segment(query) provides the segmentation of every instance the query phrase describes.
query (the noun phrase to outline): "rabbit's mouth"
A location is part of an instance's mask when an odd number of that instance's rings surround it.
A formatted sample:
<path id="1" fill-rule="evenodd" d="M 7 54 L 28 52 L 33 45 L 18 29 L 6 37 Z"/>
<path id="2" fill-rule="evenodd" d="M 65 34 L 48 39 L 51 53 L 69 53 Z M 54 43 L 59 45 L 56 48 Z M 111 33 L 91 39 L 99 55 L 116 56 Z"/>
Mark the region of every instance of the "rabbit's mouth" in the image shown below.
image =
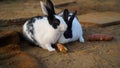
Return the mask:
<path id="1" fill-rule="evenodd" d="M 64 32 L 66 31 L 66 28 L 60 28 L 62 29 L 59 31 Z"/>
<path id="2" fill-rule="evenodd" d="M 66 25 L 62 26 L 61 25 L 60 30 L 61 32 L 65 32 L 67 29 L 67 25 L 65 26 Z"/>

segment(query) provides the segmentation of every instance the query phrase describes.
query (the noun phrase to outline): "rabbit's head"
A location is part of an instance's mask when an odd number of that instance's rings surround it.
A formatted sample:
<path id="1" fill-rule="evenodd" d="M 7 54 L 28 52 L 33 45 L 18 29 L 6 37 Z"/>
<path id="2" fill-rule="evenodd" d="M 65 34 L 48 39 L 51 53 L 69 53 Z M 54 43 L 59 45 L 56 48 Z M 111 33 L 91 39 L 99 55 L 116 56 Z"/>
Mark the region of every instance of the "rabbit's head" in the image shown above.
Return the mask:
<path id="1" fill-rule="evenodd" d="M 65 31 L 67 28 L 67 26 L 65 22 L 61 16 L 57 15 L 56 14 L 55 12 L 53 2 L 52 4 L 51 0 L 46 0 L 46 1 L 45 5 L 41 0 L 40 2 L 42 10 L 42 11 L 47 17 L 49 24 L 55 29 L 57 29 L 61 31 Z"/>
<path id="2" fill-rule="evenodd" d="M 68 13 L 70 12 L 66 9 L 65 9 L 62 16 L 67 25 L 68 26 L 66 31 L 64 32 L 64 36 L 67 38 L 72 38 L 72 24 L 75 22 L 73 21 L 76 16 L 77 11 L 76 11 L 73 13 Z"/>

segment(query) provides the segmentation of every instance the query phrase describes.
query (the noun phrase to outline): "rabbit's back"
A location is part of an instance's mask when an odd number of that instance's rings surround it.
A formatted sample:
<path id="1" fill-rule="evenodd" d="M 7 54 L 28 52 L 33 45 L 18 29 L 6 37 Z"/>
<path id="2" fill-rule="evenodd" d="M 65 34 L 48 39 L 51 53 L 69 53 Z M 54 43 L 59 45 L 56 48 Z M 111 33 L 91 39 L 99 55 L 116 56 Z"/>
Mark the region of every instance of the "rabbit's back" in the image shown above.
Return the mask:
<path id="1" fill-rule="evenodd" d="M 72 24 L 73 26 L 72 25 L 72 30 L 73 38 L 71 39 L 76 40 L 80 37 L 81 34 L 82 36 L 82 27 L 78 19 L 75 17 Z"/>

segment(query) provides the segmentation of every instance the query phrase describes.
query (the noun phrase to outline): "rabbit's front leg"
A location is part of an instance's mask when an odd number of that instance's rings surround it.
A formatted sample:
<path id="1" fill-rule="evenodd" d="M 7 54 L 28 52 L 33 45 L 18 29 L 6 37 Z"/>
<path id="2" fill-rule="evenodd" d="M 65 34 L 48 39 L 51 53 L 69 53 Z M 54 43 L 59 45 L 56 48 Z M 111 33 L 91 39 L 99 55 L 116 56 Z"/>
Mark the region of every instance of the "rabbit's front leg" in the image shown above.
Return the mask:
<path id="1" fill-rule="evenodd" d="M 47 51 L 55 51 L 55 48 L 54 48 L 49 44 L 44 45 L 47 47 L 45 48 L 49 50 Z"/>

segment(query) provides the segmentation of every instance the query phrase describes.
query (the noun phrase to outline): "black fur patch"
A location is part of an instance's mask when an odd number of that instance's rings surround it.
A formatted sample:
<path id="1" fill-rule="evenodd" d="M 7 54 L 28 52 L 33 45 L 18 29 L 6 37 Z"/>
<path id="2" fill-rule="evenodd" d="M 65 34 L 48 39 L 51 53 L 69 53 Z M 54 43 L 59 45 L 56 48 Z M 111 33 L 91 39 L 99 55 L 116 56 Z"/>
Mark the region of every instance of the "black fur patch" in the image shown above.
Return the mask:
<path id="1" fill-rule="evenodd" d="M 51 44 L 51 45 L 53 48 L 57 48 L 56 44 L 57 46 L 56 42 L 55 44 Z"/>
<path id="2" fill-rule="evenodd" d="M 60 21 L 58 19 L 54 19 L 52 20 L 48 18 L 49 23 L 54 29 L 58 29 L 56 28 L 60 25 Z"/>
<path id="3" fill-rule="evenodd" d="M 64 11 L 63 17 L 65 21 L 68 26 L 67 30 L 64 32 L 64 37 L 67 38 L 65 39 L 72 38 L 73 34 L 72 33 L 72 24 L 74 19 L 77 12 L 76 10 L 72 15 L 68 14 L 69 12 L 66 8 Z M 68 21 L 68 17 L 69 15 L 70 19 Z M 67 18 L 67 19 L 66 20 L 66 18 Z"/>
<path id="4" fill-rule="evenodd" d="M 49 0 L 46 1 L 46 6 L 45 7 L 47 11 L 48 14 L 47 17 L 49 24 L 55 29 L 57 29 L 57 27 L 60 23 L 60 21 L 56 18 L 55 18 L 54 14 L 55 16 L 55 12 L 54 7 L 51 1 Z"/>
<path id="5" fill-rule="evenodd" d="M 63 33 L 65 34 L 63 34 L 66 39 L 72 38 L 72 29 L 71 31 L 72 27 L 72 22 L 70 22 L 68 21 L 68 17 L 66 16 L 73 16 L 71 15 L 67 15 L 65 16 L 64 14 L 64 18 L 63 16 L 65 23 L 66 21 L 67 26 L 68 26 L 66 31 Z M 67 13 L 66 12 L 66 14 L 67 14 Z M 66 20 L 66 18 L 67 18 L 67 19 Z"/>
<path id="6" fill-rule="evenodd" d="M 57 19 L 56 18 L 53 22 L 52 26 L 56 29 L 58 25 L 59 26 L 60 25 L 60 21 Z"/>
<path id="7" fill-rule="evenodd" d="M 29 23 L 28 25 L 27 23 L 28 33 L 30 34 L 33 41 L 34 42 L 36 43 L 37 42 L 34 38 L 34 30 L 33 23 Z"/>
<path id="8" fill-rule="evenodd" d="M 72 30 L 68 29 L 64 32 L 64 36 L 66 39 L 71 38 L 72 38 L 73 34 L 72 36 Z"/>
<path id="9" fill-rule="evenodd" d="M 42 19 L 44 17 L 40 16 L 37 16 L 30 18 L 28 24 L 33 23 L 35 23 L 35 20 L 38 19 Z"/>
<path id="10" fill-rule="evenodd" d="M 54 49 L 58 50 L 57 43 L 53 44 L 51 44 L 52 48 L 56 48 Z"/>
<path id="11" fill-rule="evenodd" d="M 28 21 L 27 27 L 28 29 L 28 33 L 30 34 L 33 41 L 33 42 L 37 43 L 37 42 L 34 37 L 34 30 L 33 23 L 35 23 L 36 19 L 40 19 L 44 17 L 38 16 L 37 16 L 30 18 Z"/>

